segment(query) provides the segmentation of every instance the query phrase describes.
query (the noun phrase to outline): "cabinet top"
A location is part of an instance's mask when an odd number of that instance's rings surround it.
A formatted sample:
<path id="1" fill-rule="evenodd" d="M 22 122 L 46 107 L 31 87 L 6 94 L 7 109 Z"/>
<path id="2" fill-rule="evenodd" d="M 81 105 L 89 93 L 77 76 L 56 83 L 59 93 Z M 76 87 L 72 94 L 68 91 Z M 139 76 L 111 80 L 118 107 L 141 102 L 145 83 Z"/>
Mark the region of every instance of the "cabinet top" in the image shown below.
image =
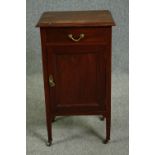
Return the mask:
<path id="1" fill-rule="evenodd" d="M 54 12 L 44 12 L 41 17 L 36 27 L 67 27 L 89 26 L 115 26 L 115 23 L 110 12 L 111 11 L 105 10 L 101 10 L 97 11 L 93 10 L 95 11 L 72 11 Z"/>

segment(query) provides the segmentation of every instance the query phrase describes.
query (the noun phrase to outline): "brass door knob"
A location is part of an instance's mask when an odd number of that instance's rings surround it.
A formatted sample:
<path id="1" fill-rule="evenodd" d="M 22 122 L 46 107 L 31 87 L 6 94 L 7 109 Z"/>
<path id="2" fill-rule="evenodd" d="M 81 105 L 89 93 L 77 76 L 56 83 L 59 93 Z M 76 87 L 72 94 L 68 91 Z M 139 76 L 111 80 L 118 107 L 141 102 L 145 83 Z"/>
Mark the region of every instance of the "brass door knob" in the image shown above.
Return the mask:
<path id="1" fill-rule="evenodd" d="M 55 85 L 55 83 L 52 75 L 50 75 L 49 78 L 49 83 L 50 87 L 54 87 Z"/>

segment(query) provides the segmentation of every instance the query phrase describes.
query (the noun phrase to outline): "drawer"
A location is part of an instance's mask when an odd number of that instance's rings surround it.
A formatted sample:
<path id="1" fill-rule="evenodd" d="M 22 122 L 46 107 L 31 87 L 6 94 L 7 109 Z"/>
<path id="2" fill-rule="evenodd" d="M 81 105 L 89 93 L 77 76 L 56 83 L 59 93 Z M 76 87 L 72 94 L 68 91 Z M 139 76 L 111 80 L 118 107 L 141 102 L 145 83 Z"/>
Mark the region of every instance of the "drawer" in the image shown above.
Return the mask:
<path id="1" fill-rule="evenodd" d="M 101 27 L 89 28 L 91 27 L 83 28 L 73 28 L 68 27 L 64 28 L 47 28 L 45 29 L 46 35 L 46 43 L 55 43 L 59 44 L 68 43 L 68 44 L 75 43 L 104 43 L 102 44 L 108 43 L 110 36 L 111 32 L 111 28 L 109 27 Z"/>

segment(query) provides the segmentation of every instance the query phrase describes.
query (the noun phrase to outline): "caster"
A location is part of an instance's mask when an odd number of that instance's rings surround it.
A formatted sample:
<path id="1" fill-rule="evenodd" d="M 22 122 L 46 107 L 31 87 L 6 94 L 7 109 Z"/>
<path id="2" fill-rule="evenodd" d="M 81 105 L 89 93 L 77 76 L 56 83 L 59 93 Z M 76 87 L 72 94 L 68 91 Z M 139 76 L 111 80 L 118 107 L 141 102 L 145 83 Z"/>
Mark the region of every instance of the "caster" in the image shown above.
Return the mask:
<path id="1" fill-rule="evenodd" d="M 99 120 L 104 121 L 105 117 L 103 116 L 99 118 L 101 119 Z"/>
<path id="2" fill-rule="evenodd" d="M 52 145 L 52 143 L 53 142 L 50 141 L 46 142 L 46 146 L 48 146 L 48 147 Z"/>
<path id="3" fill-rule="evenodd" d="M 102 142 L 105 144 L 107 144 L 109 141 L 109 139 L 107 139 Z"/>

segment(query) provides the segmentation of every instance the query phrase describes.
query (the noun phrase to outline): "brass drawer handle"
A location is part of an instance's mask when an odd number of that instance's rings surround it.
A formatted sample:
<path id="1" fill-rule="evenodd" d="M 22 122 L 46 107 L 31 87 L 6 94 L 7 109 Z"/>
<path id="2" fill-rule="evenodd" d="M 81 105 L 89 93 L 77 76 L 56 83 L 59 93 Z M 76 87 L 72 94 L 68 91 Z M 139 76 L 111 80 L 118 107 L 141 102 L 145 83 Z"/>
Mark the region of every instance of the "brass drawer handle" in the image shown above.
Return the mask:
<path id="1" fill-rule="evenodd" d="M 68 34 L 68 37 L 75 42 L 76 42 L 80 41 L 83 37 L 84 38 L 85 35 L 84 34 L 80 34 L 79 38 L 77 39 L 74 38 L 72 34 Z"/>
<path id="2" fill-rule="evenodd" d="M 54 87 L 55 85 L 55 83 L 52 75 L 50 75 L 49 78 L 49 83 L 50 87 Z"/>

